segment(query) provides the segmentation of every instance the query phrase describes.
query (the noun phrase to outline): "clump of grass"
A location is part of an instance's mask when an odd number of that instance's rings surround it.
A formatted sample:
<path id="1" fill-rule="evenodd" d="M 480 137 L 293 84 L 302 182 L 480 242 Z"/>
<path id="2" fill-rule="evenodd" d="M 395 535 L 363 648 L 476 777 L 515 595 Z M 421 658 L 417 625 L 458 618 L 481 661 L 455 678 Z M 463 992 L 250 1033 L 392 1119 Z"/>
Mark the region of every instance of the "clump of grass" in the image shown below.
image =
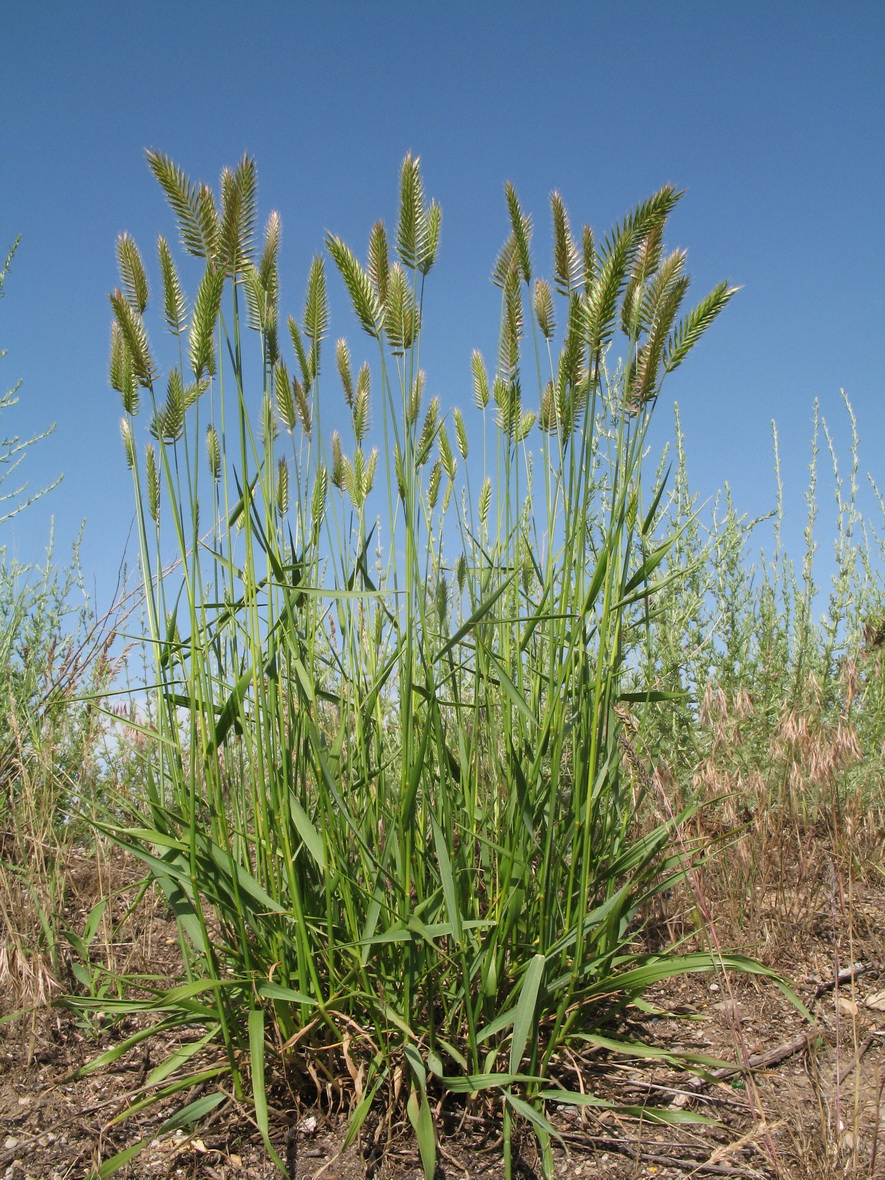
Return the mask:
<path id="1" fill-rule="evenodd" d="M 179 918 L 187 980 L 180 988 L 101 1007 L 104 1011 L 156 1013 L 159 1029 L 200 1026 L 193 1050 L 218 1041 L 224 1063 L 196 1070 L 181 1053 L 147 1078 L 154 1098 L 203 1089 L 173 1117 L 178 1125 L 247 1095 L 273 1159 L 266 1091 L 269 1065 L 294 1088 L 336 1094 L 352 1109 L 351 1138 L 374 1106 L 409 1116 L 428 1178 L 436 1167 L 435 1112 L 465 1099 L 499 1108 L 509 1177 L 514 1119 L 535 1129 L 546 1175 L 552 1170 L 550 1102 L 594 1105 L 563 1051 L 601 1044 L 617 1013 L 662 977 L 729 964 L 759 972 L 748 959 L 636 949 L 644 905 L 686 872 L 676 833 L 692 810 L 640 831 L 631 779 L 622 770 L 621 710 L 662 696 L 623 679 L 648 633 L 650 605 L 671 579 L 660 572 L 679 530 L 659 537 L 665 486 L 642 466 L 647 427 L 660 387 L 733 295 L 725 282 L 680 318 L 688 282 L 684 252 L 664 253 L 665 221 L 680 194 L 665 186 L 599 241 L 588 225 L 575 235 L 561 197 L 552 195 L 553 275 L 535 275 L 531 220 L 507 185 L 509 233 L 492 270 L 501 300 L 501 335 L 491 371 L 478 350 L 470 360 L 475 406 L 448 410 L 427 393 L 421 358 L 425 287 L 440 245 L 441 209 L 426 199 L 417 159 L 404 160 L 396 230 L 373 226 L 365 264 L 335 235 L 325 243 L 375 357 L 358 363 L 341 338 L 327 367 L 326 261 L 318 254 L 310 268 L 303 314 L 282 324 L 278 307 L 280 219 L 273 213 L 256 243 L 256 171 L 250 158 L 222 174 L 219 199 L 157 152 L 147 158 L 174 211 L 182 244 L 204 267 L 189 303 L 168 241 L 158 239 L 162 313 L 173 344 L 167 379 L 147 336 L 148 272 L 132 239 L 118 239 L 121 287 L 112 294 L 111 382 L 123 400 L 123 447 L 133 478 L 155 676 L 153 752 L 144 809 L 102 829 L 145 863 Z M 99 1059 L 107 1063 L 151 1032 L 143 1028 Z M 102 1167 L 108 1176 L 139 1148 L 135 1145 Z M 605 360 L 616 337 L 622 359 L 613 370 Z M 646 1118 L 690 1117 L 652 1108 Z M 151 438 L 139 436 L 143 405 Z"/>

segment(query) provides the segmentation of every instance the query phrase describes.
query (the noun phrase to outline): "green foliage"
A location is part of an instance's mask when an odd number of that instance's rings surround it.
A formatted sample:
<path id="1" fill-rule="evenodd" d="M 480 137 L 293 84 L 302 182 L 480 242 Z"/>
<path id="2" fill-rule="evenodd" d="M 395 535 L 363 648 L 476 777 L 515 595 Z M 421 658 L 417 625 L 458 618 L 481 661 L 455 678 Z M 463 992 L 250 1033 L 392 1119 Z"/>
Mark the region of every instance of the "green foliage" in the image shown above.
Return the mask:
<path id="1" fill-rule="evenodd" d="M 375 1101 L 397 1110 L 400 1076 L 410 1079 L 403 1097 L 428 1177 L 436 1163 L 432 1107 L 449 1094 L 482 1093 L 501 1104 L 508 1176 L 513 1119 L 533 1125 L 549 1171 L 551 1129 L 544 1107 L 579 1085 L 564 1065 L 567 1047 L 612 1030 L 614 1017 L 656 980 L 716 965 L 713 957 L 637 950 L 644 905 L 687 872 L 676 834 L 691 810 L 646 832 L 636 825 L 637 796 L 622 765 L 624 676 L 639 658 L 650 604 L 670 583 L 661 571 L 680 534 L 663 523 L 663 482 L 642 477 L 647 426 L 667 358 L 680 360 L 732 294 L 723 287 L 677 324 L 686 284 L 680 255 L 661 262 L 664 224 L 678 194 L 666 187 L 617 226 L 598 253 L 588 226 L 577 248 L 561 200 L 554 195 L 554 278 L 532 288 L 531 223 L 508 185 L 510 235 L 494 269 L 503 304 L 498 368 L 491 381 L 478 351 L 471 362 L 482 439 L 473 473 L 454 456 L 447 413 L 434 397 L 425 406 L 419 356 L 424 284 L 438 251 L 441 214 L 425 197 L 417 158 L 404 160 L 393 264 L 381 222 L 371 231 L 366 268 L 341 238 L 326 243 L 375 355 L 355 377 L 347 343 L 335 346 L 350 438 L 319 431 L 320 408 L 333 396 L 320 361 L 328 320 L 323 263 L 312 264 L 304 320 L 288 320 L 300 380 L 290 377 L 271 340 L 278 318 L 273 224 L 261 270 L 251 262 L 255 175 L 250 161 L 222 177 L 220 222 L 211 196 L 161 155 L 147 157 L 175 213 L 184 247 L 207 262 L 191 317 L 189 350 L 194 376 L 209 382 L 137 458 L 137 406 L 124 377 L 133 372 L 147 392 L 153 421 L 169 422 L 171 407 L 157 404 L 157 373 L 139 300 L 113 294 L 112 384 L 122 392 L 127 461 L 133 468 L 141 559 L 155 667 L 156 741 L 145 807 L 102 830 L 141 859 L 171 903 L 180 924 L 188 982 L 147 1002 L 123 999 L 105 1011 L 155 1010 L 163 1028 L 194 1023 L 222 1045 L 235 1094 L 250 1097 L 268 1146 L 267 1068 L 354 1078 L 352 1136 Z M 177 338 L 187 317 L 163 239 L 164 320 Z M 533 408 L 525 404 L 522 351 L 527 337 L 548 363 Z M 264 364 L 250 370 L 240 345 L 242 291 Z M 198 1078 L 172 1062 L 156 1093 Z M 452 414 L 459 455 L 467 460 L 467 411 Z M 610 372 L 605 349 L 623 327 L 621 367 Z M 247 399 L 259 388 L 261 430 L 254 430 Z M 126 244 L 124 288 L 140 291 Z M 200 459 L 208 417 L 209 465 Z M 384 448 L 365 453 L 374 431 Z"/>

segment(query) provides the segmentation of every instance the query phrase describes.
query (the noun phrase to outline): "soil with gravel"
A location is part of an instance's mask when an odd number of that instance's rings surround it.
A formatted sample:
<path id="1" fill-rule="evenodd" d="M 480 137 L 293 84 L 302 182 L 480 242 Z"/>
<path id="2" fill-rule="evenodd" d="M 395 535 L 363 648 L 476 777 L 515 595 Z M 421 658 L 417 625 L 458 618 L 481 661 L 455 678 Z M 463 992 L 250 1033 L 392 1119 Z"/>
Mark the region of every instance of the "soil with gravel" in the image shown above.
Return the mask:
<path id="1" fill-rule="evenodd" d="M 756 900 L 744 948 L 789 979 L 813 1018 L 810 1023 L 775 985 L 761 977 L 696 975 L 665 982 L 647 996 L 654 1011 L 629 1011 L 625 1032 L 670 1050 L 734 1063 L 701 1079 L 655 1058 L 628 1059 L 597 1049 L 573 1064 L 588 1092 L 625 1106 L 704 1115 L 710 1122 L 663 1125 L 642 1114 L 618 1114 L 564 1105 L 550 1114 L 561 1136 L 554 1149 L 556 1179 L 683 1180 L 688 1177 L 776 1177 L 780 1180 L 827 1180 L 831 1177 L 885 1177 L 885 881 L 853 885 L 851 895 L 804 913 L 791 929 L 783 879 Z M 279 1176 L 246 1109 L 231 1101 L 217 1108 L 199 1125 L 160 1133 L 175 1101 L 117 1122 L 146 1077 L 172 1045 L 147 1040 L 113 1063 L 75 1080 L 72 1074 L 135 1030 L 133 1018 L 112 1024 L 93 1014 L 88 1020 L 59 1005 L 16 1013 L 17 998 L 11 992 L 0 1000 L 0 1180 L 73 1180 L 90 1176 L 115 1154 L 140 1141 L 145 1148 L 115 1174 L 122 1177 L 263 1180 Z M 281 1084 L 271 1090 L 271 1137 L 293 1180 L 418 1180 L 423 1174 L 409 1125 L 371 1117 L 358 1141 L 343 1150 L 346 1113 L 298 1100 Z M 503 1180 L 499 1111 L 456 1103 L 450 1098 L 436 1116 L 440 1130 L 438 1180 Z M 174 974 L 176 950 L 174 926 L 156 903 L 133 930 L 141 970 Z M 519 1180 L 541 1177 L 535 1141 L 527 1133 L 518 1142 L 512 1175 Z M 134 945 L 116 950 L 130 968 Z"/>

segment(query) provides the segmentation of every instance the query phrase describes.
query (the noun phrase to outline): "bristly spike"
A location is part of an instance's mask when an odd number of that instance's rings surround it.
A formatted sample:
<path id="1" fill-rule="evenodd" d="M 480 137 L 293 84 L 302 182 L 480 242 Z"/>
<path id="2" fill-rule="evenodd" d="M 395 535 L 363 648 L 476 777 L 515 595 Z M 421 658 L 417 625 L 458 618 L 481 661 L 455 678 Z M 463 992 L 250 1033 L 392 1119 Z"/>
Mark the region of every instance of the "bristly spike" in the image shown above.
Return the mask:
<path id="1" fill-rule="evenodd" d="M 116 251 L 121 278 L 127 299 L 136 313 L 143 315 L 148 303 L 149 294 L 146 274 L 137 245 L 128 234 L 124 233 L 118 237 Z"/>
<path id="2" fill-rule="evenodd" d="M 518 260 L 522 278 L 526 284 L 530 283 L 532 273 L 530 253 L 531 225 L 531 219 L 522 213 L 515 190 L 512 183 L 508 181 L 505 186 L 505 193 Z"/>
<path id="3" fill-rule="evenodd" d="M 550 341 L 555 333 L 555 319 L 552 293 L 546 280 L 540 278 L 535 280 L 534 293 L 534 313 L 541 331 L 545 338 Z"/>
<path id="4" fill-rule="evenodd" d="M 471 365 L 473 380 L 474 400 L 479 409 L 483 410 L 487 407 L 490 395 L 487 372 L 482 355 L 478 350 L 473 350 L 471 360 Z"/>
<path id="5" fill-rule="evenodd" d="M 387 289 L 387 300 L 384 319 L 385 331 L 395 357 L 404 354 L 414 343 L 418 336 L 420 325 L 419 313 L 410 283 L 403 268 L 398 262 L 390 268 Z"/>
<path id="6" fill-rule="evenodd" d="M 368 249 L 367 272 L 380 304 L 386 305 L 388 296 L 388 277 L 390 268 L 388 246 L 386 231 L 384 223 L 380 220 L 375 223 L 370 233 Z"/>
<path id="7" fill-rule="evenodd" d="M 219 234 L 219 220 L 214 195 L 208 186 L 201 184 L 197 194 L 197 211 L 200 225 L 204 256 L 213 263 L 217 265 Z"/>
<path id="8" fill-rule="evenodd" d="M 327 247 L 341 274 L 350 295 L 354 310 L 365 332 L 375 339 L 379 339 L 383 323 L 384 311 L 368 275 L 363 269 L 353 253 L 340 238 L 327 234 L 326 241 Z"/>
<path id="9" fill-rule="evenodd" d="M 553 259 L 554 281 L 558 293 L 568 296 L 578 289 L 581 278 L 581 268 L 580 257 L 571 232 L 568 216 L 561 194 L 555 191 L 551 195 L 551 206 L 553 222 Z"/>
<path id="10" fill-rule="evenodd" d="M 354 391 L 350 355 L 346 340 L 342 338 L 336 342 L 336 359 L 339 375 L 344 389 L 345 399 L 348 405 L 352 407 L 354 399 Z"/>
<path id="11" fill-rule="evenodd" d="M 127 415 L 134 416 L 138 413 L 140 406 L 137 381 L 131 356 L 118 320 L 114 319 L 112 323 L 111 348 L 109 374 L 111 386 L 121 394 L 124 409 Z"/>
<path id="12" fill-rule="evenodd" d="M 194 304 L 189 340 L 189 354 L 194 375 L 198 381 L 205 373 L 211 376 L 215 374 L 215 355 L 213 339 L 216 324 L 218 317 L 225 278 L 224 272 L 220 270 L 207 269 L 200 284 Z"/>
<path id="13" fill-rule="evenodd" d="M 509 276 L 514 269 L 518 267 L 517 252 L 517 246 L 515 236 L 511 233 L 501 247 L 492 274 L 492 281 L 495 286 L 503 290 L 506 286 Z"/>
<path id="14" fill-rule="evenodd" d="M 194 185 L 178 167 L 167 157 L 157 151 L 147 150 L 146 156 L 149 167 L 162 188 L 178 222 L 180 238 L 185 249 L 190 253 L 198 257 L 206 257 L 196 189 Z"/>
<path id="15" fill-rule="evenodd" d="M 740 287 L 729 287 L 726 282 L 722 282 L 685 317 L 668 339 L 664 351 L 664 372 L 671 372 L 678 366 Z"/>
<path id="16" fill-rule="evenodd" d="M 434 264 L 438 254 L 440 239 L 442 215 L 441 207 L 432 199 L 426 220 L 426 229 L 423 248 L 418 258 L 418 268 L 422 275 L 426 276 Z"/>
<path id="17" fill-rule="evenodd" d="M 364 441 L 369 429 L 370 374 L 369 363 L 364 362 L 359 371 L 352 413 L 354 436 L 358 443 Z"/>
<path id="18" fill-rule="evenodd" d="M 426 243 L 427 217 L 423 187 L 420 171 L 420 158 L 413 156 L 411 152 L 406 155 L 401 168 L 400 195 L 400 204 L 396 238 L 397 250 L 403 265 L 411 269 L 416 269 L 424 256 Z"/>
<path id="19" fill-rule="evenodd" d="M 296 410 L 292 387 L 288 371 L 284 363 L 280 360 L 276 364 L 274 370 L 274 382 L 278 416 L 290 433 L 294 430 L 296 422 Z"/>
<path id="20" fill-rule="evenodd" d="M 328 330 L 329 318 L 324 261 L 320 255 L 315 255 L 311 264 L 308 281 L 308 287 L 304 315 L 304 333 L 315 345 L 319 345 Z M 311 374 L 311 380 L 316 378 L 318 370 L 313 370 Z"/>
<path id="21" fill-rule="evenodd" d="M 246 263 L 252 260 L 256 215 L 257 173 L 254 160 L 246 154 L 233 173 L 228 169 L 224 169 L 221 176 L 222 213 L 219 234 L 219 245 L 222 265 L 226 274 L 234 276 L 240 273 Z"/>
<path id="22" fill-rule="evenodd" d="M 158 239 L 158 249 L 164 293 L 164 314 L 169 330 L 179 337 L 187 325 L 187 305 L 169 246 L 165 238 L 161 236 Z"/>
<path id="23" fill-rule="evenodd" d="M 134 373 L 141 385 L 147 388 L 151 388 L 158 371 L 150 351 L 147 335 L 142 318 L 133 308 L 121 291 L 117 289 L 109 297 Z"/>

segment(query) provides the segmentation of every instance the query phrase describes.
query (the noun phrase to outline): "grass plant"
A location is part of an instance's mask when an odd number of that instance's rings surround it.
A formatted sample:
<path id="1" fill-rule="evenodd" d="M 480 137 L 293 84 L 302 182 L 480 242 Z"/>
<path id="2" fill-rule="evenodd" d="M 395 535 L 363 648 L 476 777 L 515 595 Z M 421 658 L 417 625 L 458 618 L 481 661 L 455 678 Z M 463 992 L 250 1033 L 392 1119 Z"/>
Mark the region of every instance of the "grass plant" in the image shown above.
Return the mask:
<path id="1" fill-rule="evenodd" d="M 103 831 L 142 860 L 179 918 L 185 980 L 170 991 L 133 979 L 143 998 L 77 1002 L 156 1018 L 91 1064 L 108 1064 L 155 1031 L 197 1028 L 200 1035 L 150 1073 L 143 1102 L 178 1094 L 185 1100 L 169 1125 L 191 1122 L 231 1098 L 249 1100 L 272 1158 L 267 1085 L 282 1077 L 296 1094 L 332 1095 L 351 1110 L 351 1139 L 373 1109 L 411 1121 L 427 1178 L 436 1170 L 436 1118 L 457 1102 L 499 1109 L 508 1178 L 516 1122 L 535 1130 L 545 1175 L 552 1174 L 550 1103 L 603 1104 L 581 1084 L 580 1051 L 611 1044 L 617 1016 L 661 978 L 726 966 L 772 975 L 743 957 L 640 947 L 643 907 L 686 873 L 683 830 L 695 804 L 649 828 L 639 826 L 640 793 L 622 759 L 632 745 L 622 720 L 675 692 L 635 678 L 647 661 L 658 605 L 686 571 L 678 556 L 693 523 L 667 523 L 665 479 L 644 461 L 648 423 L 664 376 L 677 367 L 734 294 L 724 282 L 685 314 L 685 253 L 664 251 L 666 220 L 680 194 L 667 185 L 598 240 L 588 225 L 575 235 L 561 197 L 552 195 L 553 267 L 550 279 L 534 274 L 531 221 L 507 185 L 508 234 L 492 271 L 501 302 L 501 333 L 492 371 L 478 350 L 470 359 L 475 406 L 455 410 L 426 395 L 421 356 L 426 287 L 440 247 L 441 209 L 426 200 L 417 158 L 403 161 L 396 228 L 372 227 L 365 264 L 334 234 L 325 242 L 371 352 L 358 363 L 344 338 L 330 348 L 325 258 L 312 261 L 302 317 L 279 320 L 279 217 L 272 213 L 256 242 L 256 170 L 250 158 L 222 174 L 219 197 L 154 151 L 147 160 L 175 215 L 182 246 L 203 268 L 189 303 L 170 244 L 158 239 L 161 315 L 171 340 L 166 376 L 148 337 L 148 272 L 131 237 L 117 240 L 121 285 L 112 295 L 111 383 L 123 399 L 122 439 L 132 478 L 155 678 L 144 806 Z M 138 1152 L 135 1143 L 101 1166 L 108 1176 Z M 650 1106 L 644 1118 L 687 1119 L 693 1115 Z M 193 1063 L 207 1044 L 222 1050 L 208 1065 Z"/>

